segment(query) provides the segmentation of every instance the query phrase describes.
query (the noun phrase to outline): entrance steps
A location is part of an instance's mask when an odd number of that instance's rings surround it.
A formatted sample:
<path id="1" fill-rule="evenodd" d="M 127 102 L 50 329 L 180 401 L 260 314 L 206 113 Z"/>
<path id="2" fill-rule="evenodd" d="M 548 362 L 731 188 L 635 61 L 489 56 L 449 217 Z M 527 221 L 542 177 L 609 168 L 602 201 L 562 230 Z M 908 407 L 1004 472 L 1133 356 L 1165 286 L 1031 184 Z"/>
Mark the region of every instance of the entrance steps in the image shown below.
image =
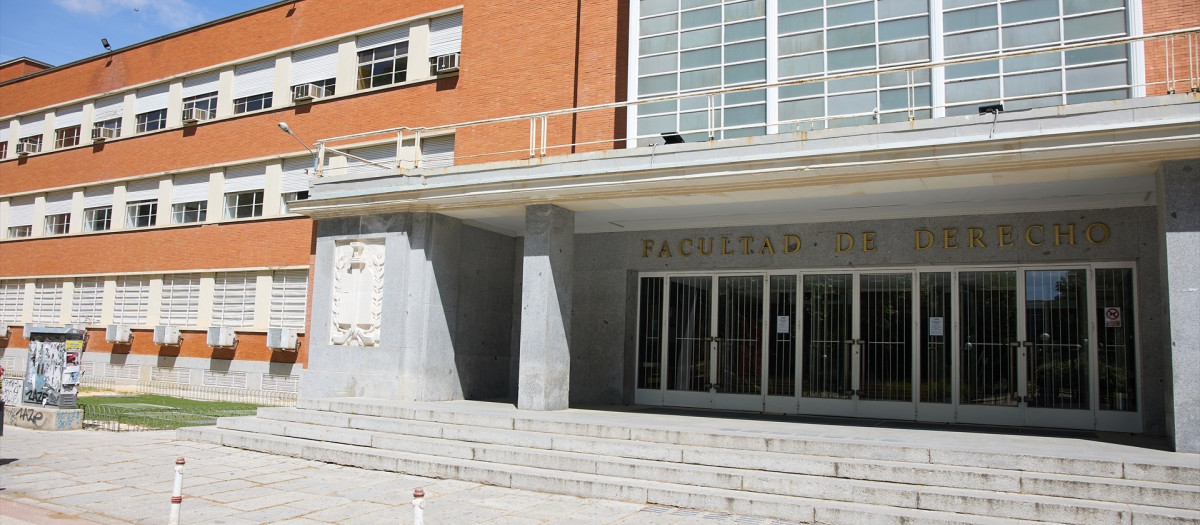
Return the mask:
<path id="1" fill-rule="evenodd" d="M 470 401 L 415 403 L 356 398 L 300 400 L 296 407 L 260 408 L 256 417 L 221 418 L 216 427 L 180 428 L 180 438 L 346 465 L 545 492 L 773 518 L 802 523 L 972 523 L 987 524 L 1037 522 L 1092 524 L 1200 523 L 1200 457 L 1080 439 L 933 430 L 917 430 L 652 414 L 635 411 L 571 410 L 551 412 L 518 411 L 510 405 Z"/>

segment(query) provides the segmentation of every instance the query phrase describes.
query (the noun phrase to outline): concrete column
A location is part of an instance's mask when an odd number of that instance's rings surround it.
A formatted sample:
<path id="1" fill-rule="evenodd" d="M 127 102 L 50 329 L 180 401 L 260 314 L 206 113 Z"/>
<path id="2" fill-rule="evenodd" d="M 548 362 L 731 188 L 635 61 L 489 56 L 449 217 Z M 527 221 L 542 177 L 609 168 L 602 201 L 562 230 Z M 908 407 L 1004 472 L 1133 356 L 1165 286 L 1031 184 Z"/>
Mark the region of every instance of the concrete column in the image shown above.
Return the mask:
<path id="1" fill-rule="evenodd" d="M 450 217 L 424 212 L 414 212 L 406 235 L 392 237 L 401 246 L 389 246 L 388 257 L 399 251 L 395 266 L 390 266 L 386 279 L 397 273 L 404 284 L 403 300 L 393 304 L 397 311 L 402 312 L 399 351 L 399 398 L 403 400 L 436 401 L 463 399 L 462 384 L 456 362 L 455 336 L 457 325 L 461 221 Z"/>
<path id="2" fill-rule="evenodd" d="M 1159 219 L 1164 238 L 1162 242 L 1165 289 L 1163 297 L 1169 329 L 1170 394 L 1168 398 L 1168 432 L 1172 436 L 1176 451 L 1200 453 L 1200 376 L 1200 324 L 1195 320 L 1200 319 L 1200 160 L 1163 163 L 1158 175 Z"/>
<path id="3" fill-rule="evenodd" d="M 559 410 L 568 408 L 570 368 L 570 336 L 574 226 L 574 216 L 572 211 L 549 204 L 527 205 L 525 224 L 518 391 L 518 408 L 530 410 Z"/>

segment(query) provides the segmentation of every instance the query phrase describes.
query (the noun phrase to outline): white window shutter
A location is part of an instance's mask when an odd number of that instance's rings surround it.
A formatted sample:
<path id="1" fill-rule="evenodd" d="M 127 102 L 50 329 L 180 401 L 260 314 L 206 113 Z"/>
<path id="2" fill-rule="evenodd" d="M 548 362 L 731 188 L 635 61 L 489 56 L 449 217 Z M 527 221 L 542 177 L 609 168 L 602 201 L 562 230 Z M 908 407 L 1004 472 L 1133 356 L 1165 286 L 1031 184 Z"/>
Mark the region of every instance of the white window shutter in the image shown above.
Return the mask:
<path id="1" fill-rule="evenodd" d="M 71 212 L 72 192 L 67 191 L 58 193 L 48 194 L 46 200 L 45 215 L 56 215 Z"/>
<path id="2" fill-rule="evenodd" d="M 177 274 L 164 276 L 160 306 L 160 324 L 176 326 L 196 326 L 198 321 L 200 282 L 201 278 L 199 274 Z"/>
<path id="3" fill-rule="evenodd" d="M 85 188 L 84 193 L 84 208 L 95 208 L 105 206 L 111 206 L 113 202 L 114 187 L 109 186 L 104 187 L 93 187 Z"/>
<path id="4" fill-rule="evenodd" d="M 420 167 L 425 168 L 436 168 L 452 166 L 454 161 L 455 135 L 445 135 L 428 138 L 421 139 L 421 160 Z"/>
<path id="5" fill-rule="evenodd" d="M 336 77 L 337 59 L 337 43 L 335 42 L 315 47 L 299 50 L 293 53 L 291 68 L 291 84 L 296 85 L 329 79 Z"/>
<path id="6" fill-rule="evenodd" d="M 71 322 L 92 325 L 99 323 L 101 314 L 104 295 L 104 277 L 81 277 L 75 279 L 72 304 Z"/>
<path id="7" fill-rule="evenodd" d="M 211 72 L 184 79 L 183 84 L 183 97 L 187 98 L 218 91 L 219 72 Z"/>
<path id="8" fill-rule="evenodd" d="M 55 125 L 56 129 L 60 129 L 78 125 L 82 122 L 82 105 L 76 105 L 64 108 L 59 108 L 55 113 Z"/>
<path id="9" fill-rule="evenodd" d="M 168 104 L 168 90 L 169 86 L 166 84 L 162 84 L 141 89 L 137 91 L 136 106 L 136 112 L 138 114 L 165 109 Z"/>
<path id="10" fill-rule="evenodd" d="M 266 171 L 267 163 L 258 163 L 256 164 L 238 166 L 226 168 L 224 192 L 229 193 L 258 190 L 265 188 Z"/>
<path id="11" fill-rule="evenodd" d="M 150 290 L 150 280 L 148 276 L 126 276 L 117 279 L 116 297 L 114 303 L 113 319 L 114 323 L 133 325 L 146 325 L 148 318 L 148 310 Z"/>
<path id="12" fill-rule="evenodd" d="M 20 132 L 21 138 L 23 138 L 42 134 L 44 129 L 45 116 L 41 113 L 36 115 L 30 115 L 20 118 Z"/>
<path id="13" fill-rule="evenodd" d="M 431 57 L 459 52 L 461 51 L 462 26 L 462 12 L 457 13 L 432 19 L 430 25 L 430 49 L 429 53 Z"/>
<path id="14" fill-rule="evenodd" d="M 312 172 L 314 162 L 311 157 L 300 157 L 296 158 L 286 159 L 283 163 L 283 175 L 281 189 L 281 193 L 289 193 L 309 190 L 314 176 Z"/>
<path id="15" fill-rule="evenodd" d="M 157 180 L 144 180 L 140 181 L 133 181 L 126 184 L 126 202 L 130 203 L 151 200 L 156 200 L 158 197 L 159 184 Z"/>
<path id="16" fill-rule="evenodd" d="M 270 327 L 278 327 L 304 329 L 307 292 L 308 270 L 273 271 L 272 284 L 270 323 Z"/>
<path id="17" fill-rule="evenodd" d="M 273 58 L 269 58 L 246 64 L 236 66 L 234 76 L 234 98 L 240 98 L 272 92 L 274 84 L 275 62 Z"/>
<path id="18" fill-rule="evenodd" d="M 360 158 L 347 157 L 347 173 L 384 173 L 385 169 L 376 165 L 395 167 L 397 155 L 395 143 L 386 143 L 377 145 L 347 150 L 347 153 Z M 372 164 L 365 162 L 369 160 Z"/>
<path id="19" fill-rule="evenodd" d="M 202 201 L 207 201 L 208 197 L 209 179 L 209 175 L 203 173 L 180 175 L 175 176 L 172 191 L 171 202 L 175 204 Z"/>
<path id="20" fill-rule="evenodd" d="M 123 109 L 124 95 L 120 94 L 101 99 L 95 103 L 93 121 L 98 122 L 122 117 Z"/>
<path id="21" fill-rule="evenodd" d="M 9 226 L 28 226 L 32 225 L 33 217 L 34 197 L 15 197 L 10 200 L 10 205 Z"/>
<path id="22" fill-rule="evenodd" d="M 382 46 L 396 43 L 408 39 L 409 35 L 409 26 L 402 26 L 387 29 L 364 35 L 357 36 L 357 49 L 360 51 Z"/>
<path id="23" fill-rule="evenodd" d="M 215 283 L 212 318 L 213 326 L 240 328 L 253 326 L 255 292 L 257 279 L 253 272 L 229 272 L 215 274 Z"/>
<path id="24" fill-rule="evenodd" d="M 0 282 L 0 321 L 11 323 L 18 323 L 22 322 L 25 287 L 25 282 L 18 280 L 6 280 Z"/>
<path id="25" fill-rule="evenodd" d="M 63 282 L 55 279 L 38 279 L 35 284 L 33 317 L 32 322 L 56 324 L 60 322 L 63 286 Z"/>

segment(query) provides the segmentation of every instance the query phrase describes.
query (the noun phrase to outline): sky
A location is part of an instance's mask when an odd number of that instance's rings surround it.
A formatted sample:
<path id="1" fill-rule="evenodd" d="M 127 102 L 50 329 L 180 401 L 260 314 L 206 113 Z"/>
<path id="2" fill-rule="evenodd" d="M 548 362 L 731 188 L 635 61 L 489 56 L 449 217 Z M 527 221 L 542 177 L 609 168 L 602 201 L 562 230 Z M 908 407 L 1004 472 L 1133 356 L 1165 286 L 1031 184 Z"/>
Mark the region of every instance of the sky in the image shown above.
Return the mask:
<path id="1" fill-rule="evenodd" d="M 56 66 L 104 53 L 100 38 L 107 38 L 111 46 L 116 49 L 230 15 L 273 3 L 278 0 L 0 0 L 0 63 L 24 56 Z"/>

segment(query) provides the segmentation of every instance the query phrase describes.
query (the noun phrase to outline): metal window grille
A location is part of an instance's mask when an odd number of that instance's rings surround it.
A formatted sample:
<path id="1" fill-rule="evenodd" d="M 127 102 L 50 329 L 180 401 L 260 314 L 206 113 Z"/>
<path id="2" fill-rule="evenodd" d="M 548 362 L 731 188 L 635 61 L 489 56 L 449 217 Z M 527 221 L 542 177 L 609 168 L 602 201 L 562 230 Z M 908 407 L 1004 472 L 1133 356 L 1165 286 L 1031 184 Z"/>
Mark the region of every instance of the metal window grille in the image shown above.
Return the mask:
<path id="1" fill-rule="evenodd" d="M 18 323 L 22 322 L 23 309 L 25 294 L 25 283 L 17 280 L 0 281 L 0 322 L 13 323 Z"/>
<path id="2" fill-rule="evenodd" d="M 147 324 L 150 293 L 150 278 L 146 276 L 125 276 L 117 279 L 116 292 L 114 304 L 113 319 L 114 323 L 139 326 Z"/>
<path id="3" fill-rule="evenodd" d="M 33 316 L 32 322 L 58 324 L 61 318 L 63 285 L 62 281 L 50 279 L 40 279 L 35 282 Z"/>
<path id="4" fill-rule="evenodd" d="M 200 274 L 177 274 L 164 276 L 163 280 L 159 322 L 164 325 L 183 326 L 196 326 L 198 321 L 200 285 L 201 279 Z"/>
<path id="5" fill-rule="evenodd" d="M 277 271 L 272 273 L 272 292 L 270 320 L 270 327 L 278 327 L 304 329 L 306 307 L 308 274 L 307 270 L 289 270 L 287 271 Z"/>
<path id="6" fill-rule="evenodd" d="M 257 279 L 255 274 L 251 272 L 228 272 L 216 274 L 214 278 L 214 291 L 212 321 L 214 326 L 241 328 L 254 326 L 255 295 Z"/>
<path id="7" fill-rule="evenodd" d="M 71 316 L 71 322 L 89 325 L 95 325 L 100 323 L 104 294 L 104 277 L 80 277 L 75 279 L 73 292 Z"/>

